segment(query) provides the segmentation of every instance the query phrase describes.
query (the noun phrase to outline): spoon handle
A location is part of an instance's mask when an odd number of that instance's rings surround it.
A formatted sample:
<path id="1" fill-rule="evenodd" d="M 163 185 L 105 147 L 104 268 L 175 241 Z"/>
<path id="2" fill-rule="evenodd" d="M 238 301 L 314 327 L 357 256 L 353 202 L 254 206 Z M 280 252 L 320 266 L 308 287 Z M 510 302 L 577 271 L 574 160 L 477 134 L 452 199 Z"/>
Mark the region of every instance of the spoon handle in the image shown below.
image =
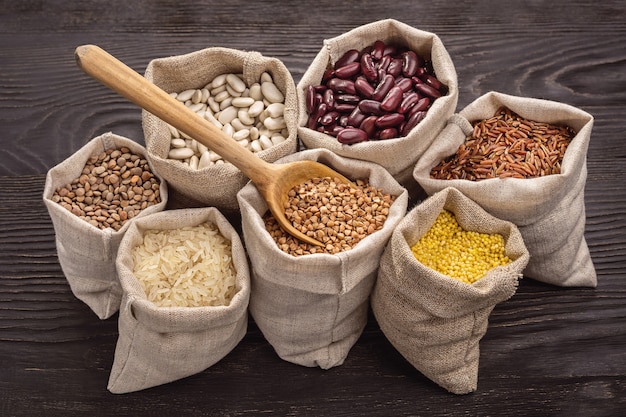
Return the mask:
<path id="1" fill-rule="evenodd" d="M 87 74 L 149 112 L 208 147 L 241 170 L 251 180 L 255 183 L 268 181 L 267 175 L 272 171 L 272 165 L 261 159 L 245 148 L 240 145 L 210 122 L 200 117 L 180 102 L 132 69 L 96 45 L 83 45 L 76 48 L 75 55 L 77 64 Z"/>

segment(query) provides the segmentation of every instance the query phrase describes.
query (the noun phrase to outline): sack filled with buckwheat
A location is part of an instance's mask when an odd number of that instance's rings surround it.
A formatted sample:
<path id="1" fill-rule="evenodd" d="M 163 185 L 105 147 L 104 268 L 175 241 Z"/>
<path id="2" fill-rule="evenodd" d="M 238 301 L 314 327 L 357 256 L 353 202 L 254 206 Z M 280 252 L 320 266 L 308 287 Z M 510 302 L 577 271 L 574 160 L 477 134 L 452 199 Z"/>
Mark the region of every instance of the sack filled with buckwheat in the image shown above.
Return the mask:
<path id="1" fill-rule="evenodd" d="M 406 213 L 408 192 L 381 166 L 336 155 L 324 148 L 300 152 L 282 159 L 278 163 L 300 160 L 314 160 L 328 165 L 355 182 L 355 187 L 339 184 L 331 178 L 314 179 L 294 188 L 286 205 L 285 214 L 295 227 L 319 241 L 321 246 L 301 242 L 286 234 L 271 215 L 265 201 L 252 183 L 245 186 L 237 195 L 241 209 L 243 235 L 250 261 L 252 288 L 250 303 L 250 312 L 260 330 L 279 356 L 286 361 L 304 366 L 328 369 L 342 364 L 366 325 L 370 293 L 375 280 L 381 254 L 394 228 Z"/>

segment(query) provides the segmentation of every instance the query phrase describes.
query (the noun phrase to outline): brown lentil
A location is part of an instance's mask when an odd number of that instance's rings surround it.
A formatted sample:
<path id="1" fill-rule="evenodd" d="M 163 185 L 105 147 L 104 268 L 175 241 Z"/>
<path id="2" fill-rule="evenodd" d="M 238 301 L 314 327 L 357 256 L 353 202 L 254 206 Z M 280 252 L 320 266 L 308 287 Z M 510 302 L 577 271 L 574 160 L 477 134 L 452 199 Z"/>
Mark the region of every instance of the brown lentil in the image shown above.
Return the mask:
<path id="1" fill-rule="evenodd" d="M 321 253 L 334 254 L 352 249 L 356 244 L 369 235 L 382 229 L 395 197 L 369 184 L 366 179 L 354 180 L 355 187 L 351 187 L 333 178 L 315 178 L 295 187 L 290 191 L 288 200 L 285 204 L 285 215 L 298 230 L 320 241 L 324 246 L 317 246 L 303 243 L 285 232 L 268 211 L 264 216 L 265 227 L 281 250 L 293 256 Z"/>
<path id="2" fill-rule="evenodd" d="M 493 117 L 472 123 L 474 129 L 454 155 L 444 159 L 431 170 L 431 177 L 437 179 L 464 179 L 476 181 L 496 177 L 530 178 L 560 173 L 562 160 L 568 145 L 576 134 L 569 126 L 532 121 L 521 117 L 509 109 L 502 106 Z"/>
<path id="3" fill-rule="evenodd" d="M 160 203 L 160 182 L 152 172 L 147 160 L 138 155 L 132 153 L 129 148 L 123 147 L 119 149 L 109 149 L 90 157 L 83 168 L 81 175 L 70 183 L 57 188 L 52 196 L 52 200 L 74 214 L 92 225 L 101 229 L 111 228 L 115 230 L 121 229 L 125 223 L 147 207 Z M 130 174 L 136 172 L 135 176 Z"/>

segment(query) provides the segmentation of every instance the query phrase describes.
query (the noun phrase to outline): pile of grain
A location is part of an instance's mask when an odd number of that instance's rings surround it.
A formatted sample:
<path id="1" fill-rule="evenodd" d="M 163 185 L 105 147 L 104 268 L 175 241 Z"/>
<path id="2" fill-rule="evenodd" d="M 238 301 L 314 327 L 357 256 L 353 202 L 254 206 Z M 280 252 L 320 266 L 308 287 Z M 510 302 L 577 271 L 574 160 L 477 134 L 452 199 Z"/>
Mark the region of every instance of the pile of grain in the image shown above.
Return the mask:
<path id="1" fill-rule="evenodd" d="M 215 225 L 206 223 L 198 226 L 169 230 L 150 230 L 144 233 L 143 242 L 133 249 L 134 273 L 144 289 L 149 300 L 161 307 L 183 306 L 188 307 L 229 305 L 231 299 L 235 292 L 235 282 L 236 272 L 232 261 L 231 242 L 222 236 Z"/>

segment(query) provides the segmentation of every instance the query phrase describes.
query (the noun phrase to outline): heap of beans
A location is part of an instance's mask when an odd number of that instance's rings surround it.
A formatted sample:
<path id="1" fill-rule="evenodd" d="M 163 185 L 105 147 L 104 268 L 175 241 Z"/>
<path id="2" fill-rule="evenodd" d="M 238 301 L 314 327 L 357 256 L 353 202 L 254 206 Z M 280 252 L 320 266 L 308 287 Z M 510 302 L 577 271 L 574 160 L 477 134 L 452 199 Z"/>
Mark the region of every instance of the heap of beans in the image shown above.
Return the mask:
<path id="1" fill-rule="evenodd" d="M 512 262 L 505 253 L 505 244 L 503 236 L 499 234 L 488 234 L 469 231 L 465 231 L 458 223 L 453 213 L 444 209 L 438 216 L 434 224 L 425 235 L 421 237 L 419 241 L 411 247 L 412 252 L 417 260 L 426 266 L 443 274 L 466 283 L 470 284 L 481 278 L 490 270 L 498 266 L 504 266 Z"/>
<path id="2" fill-rule="evenodd" d="M 284 95 L 274 83 L 271 75 L 266 72 L 261 75 L 260 81 L 248 87 L 240 74 L 220 74 L 203 88 L 186 90 L 172 95 L 202 117 L 211 122 L 241 145 L 256 153 L 285 141 L 289 135 L 284 118 Z M 201 169 L 217 163 L 225 163 L 222 157 L 202 144 L 168 124 L 171 136 L 171 143 L 168 158 L 182 161 L 194 169 Z"/>
<path id="3" fill-rule="evenodd" d="M 320 85 L 307 87 L 306 96 L 306 107 L 309 115 L 307 127 L 336 137 L 339 142 L 346 144 L 352 144 L 369 140 L 380 140 L 406 136 L 425 116 L 433 101 L 447 93 L 447 87 L 437 79 L 432 68 L 432 64 L 416 53 L 403 47 L 384 43 L 380 39 L 362 51 L 354 49 L 348 50 L 324 75 Z"/>
<path id="4" fill-rule="evenodd" d="M 454 155 L 444 159 L 431 170 L 431 178 L 448 180 L 455 179 L 480 180 L 499 177 L 530 178 L 560 173 L 562 160 L 568 146 L 575 135 L 574 130 L 567 126 L 533 121 L 521 117 L 507 108 L 501 107 L 492 118 L 477 121 L 473 123 L 474 129 Z"/>
<path id="5" fill-rule="evenodd" d="M 316 246 L 301 242 L 284 231 L 269 212 L 264 217 L 266 229 L 270 234 L 281 250 L 293 256 L 321 253 L 333 254 L 350 249 L 367 236 L 382 229 L 389 213 L 389 209 L 395 200 L 395 196 L 385 193 L 380 189 L 370 185 L 367 180 L 356 180 L 353 187 L 333 178 L 326 177 L 311 179 L 291 190 L 285 206 L 285 214 L 296 229 L 320 241 L 324 246 Z"/>
<path id="6" fill-rule="evenodd" d="M 148 207 L 160 203 L 160 181 L 153 174 L 146 159 L 131 152 L 129 148 L 123 147 L 119 149 L 109 149 L 89 158 L 84 167 L 80 176 L 64 186 L 57 187 L 51 199 L 82 219 L 100 229 L 111 228 L 118 231 L 129 220 Z"/>

